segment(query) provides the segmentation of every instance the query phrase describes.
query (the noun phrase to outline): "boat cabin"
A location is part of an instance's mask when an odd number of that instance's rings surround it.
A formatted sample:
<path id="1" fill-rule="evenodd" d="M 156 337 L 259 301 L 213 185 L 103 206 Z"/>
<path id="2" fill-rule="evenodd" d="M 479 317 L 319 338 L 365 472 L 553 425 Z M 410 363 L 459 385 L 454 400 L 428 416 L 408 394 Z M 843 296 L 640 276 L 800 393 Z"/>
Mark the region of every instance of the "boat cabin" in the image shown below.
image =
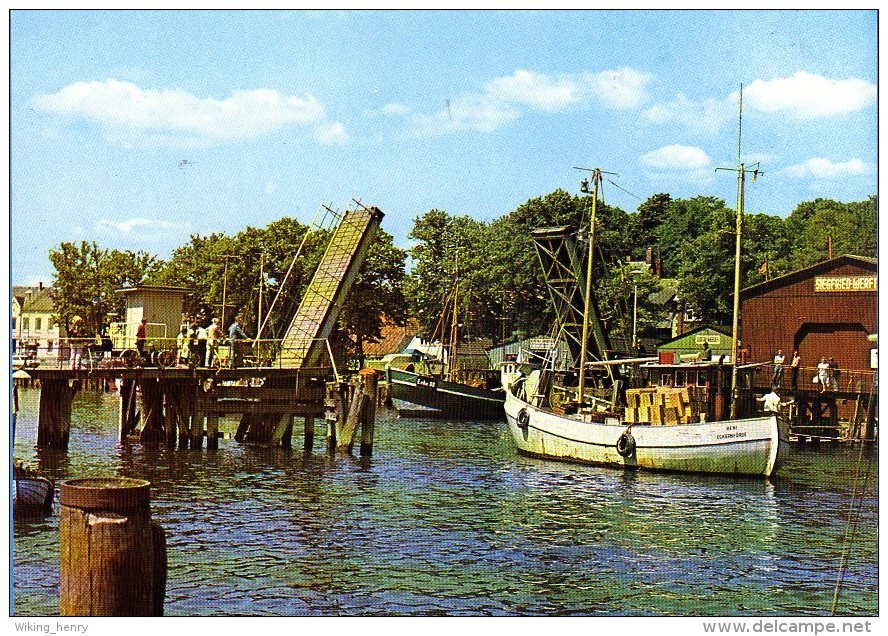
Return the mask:
<path id="1" fill-rule="evenodd" d="M 728 419 L 730 411 L 730 403 L 732 376 L 732 366 L 715 361 L 703 362 L 675 362 L 663 360 L 666 356 L 661 356 L 661 361 L 648 363 L 640 365 L 644 386 L 651 388 L 688 388 L 690 394 L 695 396 L 694 400 L 699 406 L 699 413 L 708 421 Z M 737 384 L 739 391 L 737 414 L 741 417 L 754 414 L 756 409 L 755 401 L 751 391 L 753 369 L 740 367 L 737 372 Z"/>

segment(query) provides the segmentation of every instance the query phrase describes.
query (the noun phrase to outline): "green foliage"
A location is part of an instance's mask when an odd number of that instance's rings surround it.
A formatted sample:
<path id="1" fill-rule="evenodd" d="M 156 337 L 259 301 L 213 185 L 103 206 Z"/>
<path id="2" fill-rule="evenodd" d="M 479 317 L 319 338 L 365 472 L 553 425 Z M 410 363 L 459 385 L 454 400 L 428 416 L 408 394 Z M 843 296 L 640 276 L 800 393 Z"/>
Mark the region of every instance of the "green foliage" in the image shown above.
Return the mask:
<path id="1" fill-rule="evenodd" d="M 114 293 L 116 289 L 141 283 L 153 274 L 161 264 L 156 257 L 142 251 L 137 252 L 101 249 L 95 242 L 82 241 L 79 245 L 62 241 L 57 249 L 50 250 L 49 257 L 55 268 L 53 282 L 56 319 L 67 330 L 73 317 L 77 315 L 83 318 L 85 328 L 92 333 L 109 323 L 108 313 L 117 314 L 117 320 L 121 320 L 125 301 L 122 295 Z"/>
<path id="2" fill-rule="evenodd" d="M 826 199 L 818 199 L 800 204 L 785 220 L 792 254 L 791 269 L 806 267 L 828 258 L 830 238 L 832 242 L 832 252 L 833 256 L 849 253 L 860 256 L 875 257 L 877 253 L 877 198 L 873 196 L 866 201 L 847 203 L 842 203 Z"/>

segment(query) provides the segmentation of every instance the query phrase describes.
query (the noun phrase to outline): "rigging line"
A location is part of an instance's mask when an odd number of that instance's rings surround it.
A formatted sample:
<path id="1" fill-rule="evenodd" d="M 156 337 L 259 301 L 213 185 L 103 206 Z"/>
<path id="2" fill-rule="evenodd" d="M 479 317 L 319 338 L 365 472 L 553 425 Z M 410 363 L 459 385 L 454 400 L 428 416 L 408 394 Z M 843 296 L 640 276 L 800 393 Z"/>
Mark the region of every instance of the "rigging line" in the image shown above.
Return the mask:
<path id="1" fill-rule="evenodd" d="M 319 206 L 316 210 L 310 225 L 307 229 L 286 273 L 278 288 L 277 292 L 274 299 L 269 307 L 264 319 L 259 328 L 256 338 L 259 339 L 268 321 L 285 285 L 306 242 L 309 235 L 314 227 L 321 209 Z M 326 211 L 318 226 L 322 225 L 327 216 Z M 329 210 L 325 204 L 323 208 Z"/>
<path id="2" fill-rule="evenodd" d="M 860 492 L 859 500 L 857 488 L 864 447 L 865 442 L 861 441 L 857 464 L 855 469 L 854 486 L 845 534 L 845 545 L 842 552 L 838 577 L 835 588 L 831 610 L 831 615 L 835 617 L 845 572 L 847 568 L 851 549 L 856 533 L 864 496 L 868 488 L 871 466 L 867 465 L 863 488 Z M 871 388 L 870 399 L 872 401 L 873 393 Z"/>

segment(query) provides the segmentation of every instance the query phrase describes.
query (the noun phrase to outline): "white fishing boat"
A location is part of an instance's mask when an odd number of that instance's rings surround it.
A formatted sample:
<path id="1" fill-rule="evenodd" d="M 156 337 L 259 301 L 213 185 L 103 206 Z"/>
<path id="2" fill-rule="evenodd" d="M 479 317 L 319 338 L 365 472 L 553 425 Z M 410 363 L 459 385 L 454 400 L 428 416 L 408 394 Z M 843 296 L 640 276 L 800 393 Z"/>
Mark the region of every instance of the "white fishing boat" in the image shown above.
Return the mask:
<path id="1" fill-rule="evenodd" d="M 682 364 L 649 366 L 648 391 L 663 399 L 674 399 L 683 392 L 685 399 L 667 407 L 665 401 L 645 403 L 641 409 L 618 403 L 619 385 L 613 385 L 612 399 L 596 399 L 583 386 L 592 364 L 587 363 L 587 346 L 590 324 L 592 260 L 595 215 L 601 170 L 593 172 L 594 191 L 587 258 L 581 344 L 576 387 L 558 387 L 556 373 L 551 369 L 524 370 L 516 363 L 505 363 L 501 370 L 501 381 L 506 394 L 505 410 L 510 434 L 519 452 L 538 457 L 626 468 L 770 477 L 777 468 L 788 449 L 788 427 L 778 413 L 757 414 L 751 417 L 738 417 L 737 302 L 734 307 L 734 337 L 730 366 L 710 362 L 691 368 L 681 368 L 681 377 L 674 368 Z M 739 259 L 744 165 L 740 164 L 740 185 L 737 221 L 737 268 L 735 276 L 735 299 L 739 289 Z M 613 361 L 599 360 L 611 377 Z M 691 394 L 703 396 L 692 404 L 688 398 Z M 675 389 L 678 376 L 682 378 L 683 388 Z M 567 391 L 576 396 L 576 401 L 564 397 Z M 747 396 L 745 411 L 752 411 Z M 581 190 L 587 191 L 587 181 Z"/>
<path id="2" fill-rule="evenodd" d="M 574 414 L 559 414 L 554 408 L 533 405 L 526 394 L 538 376 L 539 370 L 526 375 L 513 363 L 504 363 L 502 371 L 503 386 L 506 394 L 505 410 L 510 434 L 519 452 L 532 456 L 624 468 L 769 477 L 774 473 L 784 456 L 788 443 L 788 430 L 778 413 L 749 418 L 659 426 L 651 423 L 627 423 L 622 415 L 596 411 L 590 408 Z"/>

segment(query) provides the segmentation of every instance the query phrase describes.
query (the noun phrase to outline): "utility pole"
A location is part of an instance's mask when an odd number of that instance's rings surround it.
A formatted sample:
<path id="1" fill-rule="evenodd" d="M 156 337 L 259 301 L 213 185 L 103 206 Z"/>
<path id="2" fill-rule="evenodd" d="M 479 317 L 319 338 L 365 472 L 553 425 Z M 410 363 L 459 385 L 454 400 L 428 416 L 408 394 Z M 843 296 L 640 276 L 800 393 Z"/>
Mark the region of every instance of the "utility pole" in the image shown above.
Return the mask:
<path id="1" fill-rule="evenodd" d="M 742 227 L 744 206 L 744 192 L 745 176 L 748 171 L 753 174 L 752 178 L 755 182 L 758 176 L 765 173 L 760 171 L 758 162 L 747 166 L 742 162 L 741 153 L 742 131 L 742 86 L 741 84 L 739 102 L 738 151 L 738 168 L 716 168 L 716 170 L 736 171 L 738 176 L 738 196 L 736 216 L 736 228 L 734 286 L 731 363 L 732 367 L 730 415 L 732 419 L 736 417 L 738 349 L 739 331 L 740 264 Z"/>

